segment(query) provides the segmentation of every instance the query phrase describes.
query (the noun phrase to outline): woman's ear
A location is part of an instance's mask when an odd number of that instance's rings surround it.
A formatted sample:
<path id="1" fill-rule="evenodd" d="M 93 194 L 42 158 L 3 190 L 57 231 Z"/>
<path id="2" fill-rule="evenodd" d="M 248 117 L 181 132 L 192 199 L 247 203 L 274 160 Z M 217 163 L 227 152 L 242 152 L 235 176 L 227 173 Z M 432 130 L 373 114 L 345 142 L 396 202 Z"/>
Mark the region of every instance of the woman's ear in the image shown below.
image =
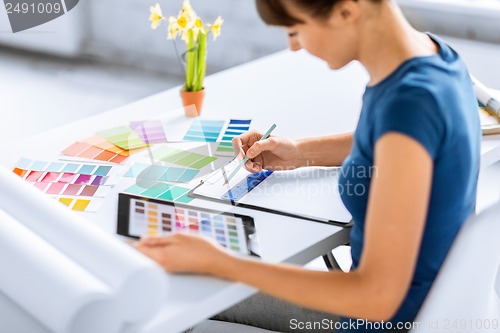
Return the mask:
<path id="1" fill-rule="evenodd" d="M 361 15 L 361 7 L 359 1 L 339 1 L 334 7 L 330 16 L 329 23 L 335 26 L 348 25 L 354 23 L 358 20 Z"/>

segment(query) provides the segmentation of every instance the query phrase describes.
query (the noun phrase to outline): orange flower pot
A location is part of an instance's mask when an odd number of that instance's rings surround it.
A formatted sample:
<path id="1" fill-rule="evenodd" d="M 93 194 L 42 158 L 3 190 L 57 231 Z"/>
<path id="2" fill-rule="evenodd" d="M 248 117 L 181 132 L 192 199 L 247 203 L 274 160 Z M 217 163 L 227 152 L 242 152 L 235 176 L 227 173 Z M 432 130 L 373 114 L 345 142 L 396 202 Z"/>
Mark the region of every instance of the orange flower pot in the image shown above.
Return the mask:
<path id="1" fill-rule="evenodd" d="M 202 108 L 205 95 L 205 91 L 204 89 L 200 91 L 196 92 L 191 92 L 185 91 L 183 87 L 180 92 L 184 108 L 185 115 L 189 117 L 195 117 L 200 116 Z"/>

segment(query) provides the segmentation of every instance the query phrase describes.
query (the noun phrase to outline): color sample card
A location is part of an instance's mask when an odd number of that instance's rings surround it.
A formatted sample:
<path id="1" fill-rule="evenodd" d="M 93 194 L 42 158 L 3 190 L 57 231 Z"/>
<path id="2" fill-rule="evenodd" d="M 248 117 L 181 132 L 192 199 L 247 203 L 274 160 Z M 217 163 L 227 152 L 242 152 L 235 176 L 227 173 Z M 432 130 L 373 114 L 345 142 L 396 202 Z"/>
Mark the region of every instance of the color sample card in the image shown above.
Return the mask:
<path id="1" fill-rule="evenodd" d="M 172 182 L 183 182 L 185 183 L 189 182 L 195 178 L 200 171 L 196 169 L 179 168 L 175 167 L 169 167 L 161 165 L 153 165 L 149 164 L 136 163 L 130 168 L 124 176 L 131 178 L 139 178 L 143 180 L 165 181 Z"/>
<path id="2" fill-rule="evenodd" d="M 42 172 L 29 170 L 25 170 L 15 169 L 14 172 L 20 176 L 27 181 L 32 183 L 36 182 L 45 183 L 61 183 L 66 184 L 89 185 L 99 186 L 106 185 L 115 185 L 117 182 L 117 177 L 108 177 L 92 175 L 70 173 L 60 172 Z M 21 174 L 17 173 L 20 170 Z"/>
<path id="3" fill-rule="evenodd" d="M 250 128 L 251 120 L 239 120 L 231 119 L 228 124 L 220 140 L 221 141 L 216 151 L 216 154 L 226 156 L 234 156 L 234 150 L 232 144 L 232 139 L 241 135 L 247 132 Z"/>
<path id="4" fill-rule="evenodd" d="M 50 162 L 21 158 L 16 164 L 13 172 L 46 194 L 51 196 L 72 209 L 76 211 L 85 212 L 97 212 L 101 207 L 105 197 L 110 193 L 112 187 L 103 185 L 110 185 L 117 182 L 119 178 L 115 167 L 107 165 L 86 164 L 84 163 Z"/>
<path id="5" fill-rule="evenodd" d="M 27 171 L 32 171 L 59 172 L 80 174 L 102 176 L 110 176 L 118 174 L 117 168 L 109 165 L 103 165 L 84 163 L 63 162 L 61 161 L 51 162 L 38 160 L 34 160 L 26 158 L 22 158 L 16 163 L 14 172 L 21 176 L 16 169 Z"/>
<path id="6" fill-rule="evenodd" d="M 152 154 L 155 159 L 158 160 L 183 166 L 198 170 L 211 163 L 217 160 L 217 157 L 208 156 L 200 154 L 182 150 L 166 146 L 162 146 L 154 150 Z"/>
<path id="7" fill-rule="evenodd" d="M 148 121 L 134 121 L 130 123 L 130 126 L 135 132 L 146 144 L 161 143 L 166 143 L 167 139 L 165 135 L 163 125 L 160 120 L 152 120 Z"/>
<path id="8" fill-rule="evenodd" d="M 114 128 L 98 132 L 97 134 L 113 144 L 123 149 L 128 150 L 143 148 L 147 146 L 147 145 L 130 127 L 126 126 L 120 126 Z"/>
<path id="9" fill-rule="evenodd" d="M 226 248 L 243 254 L 247 254 L 246 238 L 242 220 L 242 218 L 212 213 L 149 202 L 135 199 L 131 199 L 129 233 L 132 235 L 145 236 L 143 235 L 156 236 L 168 235 L 177 232 L 183 232 L 207 236 L 215 240 L 221 245 Z"/>
<path id="10" fill-rule="evenodd" d="M 31 184 L 43 192 L 50 195 L 74 196 L 77 197 L 93 197 L 104 198 L 111 192 L 111 187 L 107 186 L 87 185 L 74 184 L 60 183 L 49 183 L 37 182 Z"/>
<path id="11" fill-rule="evenodd" d="M 101 207 L 105 200 L 98 198 L 94 198 L 88 199 L 59 196 L 52 196 L 61 203 L 73 210 L 79 212 L 97 212 Z"/>
<path id="12" fill-rule="evenodd" d="M 193 199 L 187 195 L 190 189 L 178 186 L 168 184 L 164 183 L 157 183 L 147 189 L 136 184 L 123 191 L 130 194 L 142 196 L 155 199 L 159 199 L 177 202 L 182 203 L 190 203 Z"/>
<path id="13" fill-rule="evenodd" d="M 114 166 L 103 165 L 72 163 L 56 162 L 47 162 L 23 158 L 16 163 L 13 172 L 25 180 L 32 183 L 56 183 L 99 186 L 104 185 L 114 185 L 118 182 L 119 177 Z"/>
<path id="14" fill-rule="evenodd" d="M 62 152 L 64 155 L 94 160 L 119 164 L 128 158 L 128 153 L 127 156 L 122 154 L 104 149 L 85 142 L 76 142 L 67 148 Z"/>
<path id="15" fill-rule="evenodd" d="M 92 146 L 100 148 L 126 157 L 130 155 L 130 151 L 129 150 L 125 150 L 113 144 L 105 139 L 101 137 L 96 135 L 82 140 L 82 142 L 92 145 Z"/>
<path id="16" fill-rule="evenodd" d="M 224 126 L 225 121 L 213 120 L 198 120 L 194 121 L 190 128 L 182 140 L 188 141 L 209 142 L 216 142 Z"/>

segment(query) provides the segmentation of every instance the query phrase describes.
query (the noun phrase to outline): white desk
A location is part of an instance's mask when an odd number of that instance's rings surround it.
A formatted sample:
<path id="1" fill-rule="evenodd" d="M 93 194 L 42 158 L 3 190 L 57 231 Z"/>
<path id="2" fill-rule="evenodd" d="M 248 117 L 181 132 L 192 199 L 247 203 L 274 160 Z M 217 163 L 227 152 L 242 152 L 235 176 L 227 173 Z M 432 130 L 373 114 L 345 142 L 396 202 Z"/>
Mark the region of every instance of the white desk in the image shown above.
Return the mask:
<path id="1" fill-rule="evenodd" d="M 240 118 L 252 118 L 254 128 L 266 128 L 272 121 L 278 124 L 277 134 L 296 137 L 350 131 L 354 129 L 359 112 L 366 76 L 359 66 L 353 66 L 348 70 L 336 73 L 328 71 L 326 66 L 303 53 L 295 54 L 285 52 L 208 78 L 206 82 L 207 92 L 203 117 L 215 119 Z M 46 160 L 56 159 L 61 151 L 72 142 L 93 135 L 96 131 L 127 123 L 131 120 L 153 119 L 160 116 L 173 119 L 183 118 L 178 89 L 173 89 L 127 106 L 53 130 L 11 145 L 0 147 L 0 163 L 11 167 L 20 156 Z M 170 293 L 165 296 L 165 304 L 154 320 L 145 327 L 144 332 L 176 332 L 186 329 L 200 321 L 250 296 L 255 290 L 247 286 L 204 277 L 176 276 L 171 279 Z M 335 245 L 347 241 L 349 232 L 339 227 L 276 216 L 272 217 L 263 213 L 233 207 L 229 210 L 253 216 L 255 220 L 263 260 L 270 262 L 286 262 L 304 264 L 312 259 L 325 253 Z M 107 196 L 104 206 L 97 214 L 85 213 L 85 217 L 109 232 L 116 232 L 116 194 Z M 228 206 L 204 202 L 198 204 L 217 209 L 228 209 Z M 116 192 L 128 186 L 126 182 L 117 186 Z M 304 91 L 314 85 L 319 87 L 311 91 Z M 316 119 L 331 119 L 330 124 Z"/>
<path id="2" fill-rule="evenodd" d="M 361 98 L 368 77 L 360 65 L 354 64 L 339 72 L 329 71 L 326 65 L 302 52 L 294 54 L 287 51 L 211 76 L 206 80 L 207 96 L 202 118 L 215 119 L 240 118 L 252 118 L 254 127 L 264 129 L 274 122 L 279 125 L 274 134 L 295 137 L 340 133 L 354 130 L 361 106 Z M 20 156 L 48 160 L 57 158 L 59 153 L 72 142 L 93 135 L 96 131 L 127 123 L 131 120 L 153 119 L 165 114 L 173 120 L 183 117 L 178 89 L 173 89 L 118 109 L 53 130 L 10 146 L 0 146 L 0 163 L 11 167 Z M 178 276 L 172 278 L 170 292 L 165 298 L 165 304 L 156 318 L 144 327 L 143 332 L 178 332 L 244 299 L 255 292 L 252 288 L 236 283 L 231 283 L 204 277 Z M 302 264 L 328 251 L 335 244 L 344 242 L 347 238 L 347 232 L 339 227 L 274 216 L 271 221 L 268 215 L 239 208 L 230 208 L 234 211 L 255 217 L 263 260 L 271 262 L 288 262 Z M 115 232 L 116 210 L 116 195 L 109 195 L 99 214 L 84 214 L 87 218 L 110 232 Z M 500 136 L 486 138 L 482 150 L 483 164 L 490 164 L 500 160 Z M 201 205 L 221 209 L 229 207 L 198 201 Z M 117 187 L 117 191 L 123 189 L 123 185 Z"/>

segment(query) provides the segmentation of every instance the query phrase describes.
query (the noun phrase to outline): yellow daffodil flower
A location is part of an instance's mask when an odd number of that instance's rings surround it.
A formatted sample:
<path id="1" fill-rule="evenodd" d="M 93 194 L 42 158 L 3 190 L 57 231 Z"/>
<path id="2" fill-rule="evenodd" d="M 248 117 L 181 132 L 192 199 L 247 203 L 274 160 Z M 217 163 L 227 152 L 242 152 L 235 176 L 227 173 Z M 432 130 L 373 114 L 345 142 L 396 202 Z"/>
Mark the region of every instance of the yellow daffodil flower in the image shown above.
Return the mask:
<path id="1" fill-rule="evenodd" d="M 198 17 L 197 17 L 194 22 L 193 29 L 195 39 L 197 39 L 199 33 L 206 33 L 206 30 L 202 20 Z"/>
<path id="2" fill-rule="evenodd" d="M 220 15 L 211 26 L 210 29 L 212 33 L 214 41 L 216 38 L 220 36 L 221 28 L 222 25 L 224 21 L 221 17 Z"/>
<path id="3" fill-rule="evenodd" d="M 149 20 L 151 21 L 151 27 L 153 30 L 158 28 L 163 18 L 162 11 L 160 6 L 158 3 L 154 6 L 150 7 L 150 16 Z"/>
<path id="4" fill-rule="evenodd" d="M 177 23 L 178 25 L 181 30 L 187 30 L 188 28 L 189 22 L 190 24 L 188 16 L 184 14 L 181 14 L 177 19 Z"/>
<path id="5" fill-rule="evenodd" d="M 192 17 L 185 13 L 181 12 L 177 18 L 177 24 L 182 34 L 181 35 L 182 40 L 188 43 L 188 35 L 190 30 L 193 30 L 195 41 L 198 34 L 198 30 L 195 27 L 195 23 L 196 17 Z"/>
<path id="6" fill-rule="evenodd" d="M 195 23 L 196 24 L 194 24 L 196 28 L 201 30 L 204 27 L 203 24 L 202 20 L 200 18 L 196 18 Z"/>
<path id="7" fill-rule="evenodd" d="M 207 36 L 211 32 L 215 40 L 221 34 L 221 27 L 224 21 L 219 15 L 213 24 L 204 24 L 201 18 L 197 16 L 189 0 L 183 0 L 183 5 L 177 16 L 164 17 L 159 3 L 149 9 L 151 13 L 149 18 L 152 29 L 157 29 L 162 20 L 168 20 L 168 39 L 174 40 L 179 36 L 187 44 L 186 52 L 184 53 L 186 64 L 185 73 L 186 71 L 184 90 L 194 92 L 203 90 L 203 84 L 206 73 Z"/>
<path id="8" fill-rule="evenodd" d="M 196 15 L 192 6 L 189 0 L 184 0 L 183 5 L 181 12 L 181 13 L 186 15 L 189 17 L 195 17 Z"/>
<path id="9" fill-rule="evenodd" d="M 169 17 L 168 37 L 168 39 L 175 39 L 179 33 L 180 32 L 180 28 L 177 22 L 177 18 L 170 16 L 172 17 Z"/>

